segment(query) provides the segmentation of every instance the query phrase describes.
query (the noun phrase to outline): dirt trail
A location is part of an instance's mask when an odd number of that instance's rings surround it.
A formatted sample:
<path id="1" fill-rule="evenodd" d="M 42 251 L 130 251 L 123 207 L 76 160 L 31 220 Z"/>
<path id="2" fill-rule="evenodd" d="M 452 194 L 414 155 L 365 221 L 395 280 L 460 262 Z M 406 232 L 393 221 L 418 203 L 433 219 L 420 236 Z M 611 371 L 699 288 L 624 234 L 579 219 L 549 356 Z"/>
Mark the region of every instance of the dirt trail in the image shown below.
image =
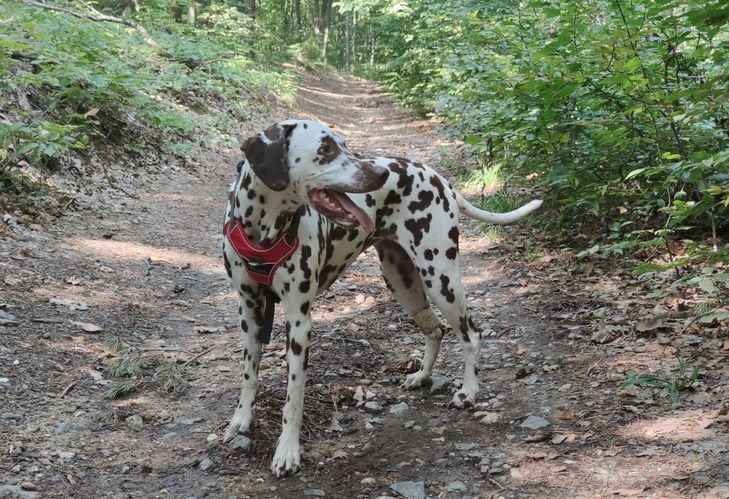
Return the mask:
<path id="1" fill-rule="evenodd" d="M 304 471 L 280 481 L 267 470 L 279 428 L 285 376 L 280 315 L 260 367 L 262 380 L 252 445 L 244 452 L 219 443 L 237 398 L 240 370 L 234 299 L 220 261 L 222 210 L 239 152 L 231 147 L 213 144 L 200 169 L 192 173 L 171 164 L 134 186 L 140 199 L 119 197 L 101 212 L 73 214 L 42 232 L 23 229 L 0 239 L 0 310 L 6 311 L 0 326 L 0 497 L 376 497 L 380 496 L 433 497 L 593 497 L 597 496 L 682 497 L 701 495 L 729 497 L 726 424 L 715 410 L 727 407 L 729 371 L 721 361 L 703 368 L 699 382 L 672 406 L 662 389 L 635 388 L 617 392 L 625 370 L 662 372 L 676 363 L 676 352 L 716 351 L 718 331 L 679 337 L 686 323 L 670 319 L 640 335 L 631 324 L 650 313 L 639 282 L 625 283 L 621 274 L 581 273 L 569 252 L 540 250 L 523 236 L 515 244 L 487 239 L 468 223 L 461 242 L 464 280 L 476 321 L 486 327 L 481 366 L 482 391 L 474 411 L 458 412 L 447 408 L 449 381 L 456 380 L 463 361 L 455 335 L 445 337 L 433 389 L 405 393 L 397 387 L 422 351 L 422 338 L 384 287 L 372 249 L 314 305 L 314 333 L 304 430 Z M 441 147 L 447 144 L 430 122 L 412 119 L 371 82 L 349 78 L 303 75 L 296 114 L 320 119 L 344 134 L 353 151 L 401 155 L 438 165 Z M 150 359 L 136 379 L 149 380 L 163 359 L 183 368 L 187 388 L 169 395 L 151 382 L 114 401 L 103 397 L 111 382 L 103 367 L 115 355 L 103 334 L 119 337 L 127 348 Z M 374 414 L 357 407 L 357 388 L 383 409 Z M 244 126 L 242 138 L 285 116 L 274 116 Z"/>

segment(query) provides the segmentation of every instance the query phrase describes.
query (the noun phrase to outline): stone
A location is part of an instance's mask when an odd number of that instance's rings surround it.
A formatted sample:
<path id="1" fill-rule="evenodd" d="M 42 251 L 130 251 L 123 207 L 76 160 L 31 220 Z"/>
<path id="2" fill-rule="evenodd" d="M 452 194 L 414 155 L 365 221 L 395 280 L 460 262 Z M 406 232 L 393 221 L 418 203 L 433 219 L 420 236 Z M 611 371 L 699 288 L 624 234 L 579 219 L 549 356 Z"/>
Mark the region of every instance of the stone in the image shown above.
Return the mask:
<path id="1" fill-rule="evenodd" d="M 212 460 L 207 457 L 206 457 L 198 464 L 198 468 L 202 471 L 208 471 L 212 469 L 215 465 Z"/>
<path id="2" fill-rule="evenodd" d="M 613 335 L 609 332 L 603 329 L 593 333 L 591 337 L 591 341 L 600 344 L 605 344 L 610 342 L 615 339 Z"/>
<path id="3" fill-rule="evenodd" d="M 53 429 L 53 433 L 57 434 L 61 434 L 72 430 L 72 424 L 68 421 L 66 421 L 59 424 Z"/>
<path id="4" fill-rule="evenodd" d="M 304 496 L 323 497 L 327 496 L 326 495 L 325 491 L 320 489 L 309 489 L 304 491 Z"/>
<path id="5" fill-rule="evenodd" d="M 138 415 L 133 415 L 125 418 L 125 423 L 128 428 L 134 431 L 141 431 L 143 428 L 143 422 L 142 418 Z"/>
<path id="6" fill-rule="evenodd" d="M 446 491 L 453 492 L 464 492 L 468 489 L 465 483 L 461 481 L 453 481 L 445 486 L 444 490 Z"/>
<path id="7" fill-rule="evenodd" d="M 398 482 L 390 485 L 390 488 L 407 499 L 425 499 L 425 483 L 422 481 L 407 481 L 403 482 Z"/>
<path id="8" fill-rule="evenodd" d="M 530 415 L 520 424 L 520 427 L 534 430 L 546 427 L 552 424 L 544 418 L 538 416 Z"/>
<path id="9" fill-rule="evenodd" d="M 360 484 L 366 487 L 376 486 L 376 481 L 374 478 L 370 477 L 364 477 L 360 482 Z"/>
<path id="10" fill-rule="evenodd" d="M 481 423 L 486 424 L 493 424 L 499 421 L 501 416 L 497 413 L 493 412 L 486 412 L 480 420 Z"/>
<path id="11" fill-rule="evenodd" d="M 364 404 L 364 409 L 366 412 L 375 413 L 379 413 L 383 411 L 383 407 L 381 405 L 376 402 L 372 401 L 369 401 Z"/>
<path id="12" fill-rule="evenodd" d="M 233 439 L 228 442 L 228 447 L 232 449 L 237 449 L 243 451 L 247 451 L 250 447 L 252 442 L 251 439 L 243 435 L 236 435 Z"/>
<path id="13" fill-rule="evenodd" d="M 392 414 L 396 415 L 400 415 L 406 412 L 409 408 L 408 404 L 407 403 L 403 401 L 390 407 L 389 409 L 389 413 Z"/>
<path id="14" fill-rule="evenodd" d="M 452 383 L 448 380 L 440 378 L 431 378 L 430 393 L 435 395 L 436 394 L 446 394 L 450 392 L 450 388 L 452 387 Z"/>

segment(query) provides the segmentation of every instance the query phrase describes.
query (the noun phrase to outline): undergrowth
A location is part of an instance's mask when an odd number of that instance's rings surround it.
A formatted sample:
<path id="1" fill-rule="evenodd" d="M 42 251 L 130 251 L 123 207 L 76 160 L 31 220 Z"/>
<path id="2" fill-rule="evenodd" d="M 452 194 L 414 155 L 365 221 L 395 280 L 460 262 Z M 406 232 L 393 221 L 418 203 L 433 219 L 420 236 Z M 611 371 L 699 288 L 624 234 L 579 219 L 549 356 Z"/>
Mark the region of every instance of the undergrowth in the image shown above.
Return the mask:
<path id="1" fill-rule="evenodd" d="M 294 89 L 291 77 L 272 63 L 262 64 L 254 60 L 255 50 L 262 42 L 252 35 L 252 20 L 232 7 L 212 6 L 202 14 L 196 28 L 175 22 L 157 2 L 145 3 L 135 19 L 144 24 L 162 49 L 156 50 L 144 43 L 136 31 L 118 23 L 89 21 L 12 1 L 0 0 L 0 191 L 21 186 L 32 190 L 43 183 L 43 177 L 69 167 L 69 158 L 80 157 L 94 148 L 102 148 L 107 144 L 136 142 L 140 149 L 151 148 L 164 155 L 188 156 L 202 137 L 228 136 L 234 129 L 232 122 L 249 120 L 253 109 L 268 106 L 274 98 L 290 99 Z M 59 6 L 81 13 L 88 13 L 85 2 L 68 2 Z"/>

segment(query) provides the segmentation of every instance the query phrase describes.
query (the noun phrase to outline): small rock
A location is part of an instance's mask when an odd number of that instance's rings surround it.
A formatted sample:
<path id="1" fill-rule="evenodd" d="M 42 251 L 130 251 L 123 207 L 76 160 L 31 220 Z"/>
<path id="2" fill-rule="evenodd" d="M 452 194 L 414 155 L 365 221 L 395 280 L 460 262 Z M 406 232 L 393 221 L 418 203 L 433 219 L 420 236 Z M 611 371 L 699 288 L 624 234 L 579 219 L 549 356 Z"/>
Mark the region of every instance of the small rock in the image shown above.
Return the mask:
<path id="1" fill-rule="evenodd" d="M 212 460 L 206 457 L 198 464 L 198 468 L 202 471 L 207 471 L 213 468 L 215 465 Z"/>
<path id="2" fill-rule="evenodd" d="M 20 484 L 20 488 L 23 490 L 28 491 L 37 491 L 38 489 L 37 485 L 32 482 L 28 481 L 25 481 Z"/>
<path id="3" fill-rule="evenodd" d="M 389 409 L 389 413 L 392 414 L 396 415 L 400 415 L 407 411 L 409 407 L 407 403 L 403 401 L 390 407 Z"/>
<path id="4" fill-rule="evenodd" d="M 425 499 L 425 485 L 423 481 L 407 481 L 391 484 L 390 488 L 407 499 Z"/>
<path id="5" fill-rule="evenodd" d="M 57 434 L 61 434 L 70 431 L 72 428 L 72 424 L 68 421 L 66 421 L 59 424 L 53 429 L 53 433 Z"/>
<path id="6" fill-rule="evenodd" d="M 251 439 L 243 435 L 236 435 L 233 439 L 228 442 L 228 447 L 232 449 L 238 449 L 244 451 L 248 450 L 251 445 Z"/>
<path id="7" fill-rule="evenodd" d="M 614 336 L 609 332 L 605 330 L 599 330 L 592 334 L 591 341 L 600 344 L 605 344 L 610 342 L 614 340 Z"/>
<path id="8" fill-rule="evenodd" d="M 207 439 L 206 439 L 208 444 L 212 444 L 216 441 L 218 440 L 218 435 L 214 433 L 210 433 L 207 437 Z"/>
<path id="9" fill-rule="evenodd" d="M 444 489 L 446 491 L 460 492 L 464 492 L 468 489 L 465 483 L 461 481 L 455 481 L 446 485 Z"/>
<path id="10" fill-rule="evenodd" d="M 125 418 L 125 423 L 128 428 L 134 431 L 141 431 L 143 428 L 143 422 L 142 418 L 138 415 L 133 415 Z"/>
<path id="11" fill-rule="evenodd" d="M 364 477 L 360 482 L 360 484 L 366 487 L 376 486 L 376 481 L 374 478 L 368 477 Z"/>
<path id="12" fill-rule="evenodd" d="M 404 426 L 405 429 L 409 429 L 413 427 L 415 424 L 415 420 L 408 420 L 410 421 L 406 421 L 403 426 Z"/>
<path id="13" fill-rule="evenodd" d="M 493 412 L 487 412 L 483 411 L 486 412 L 480 420 L 481 423 L 486 424 L 493 424 L 499 421 L 501 416 L 497 413 Z"/>
<path id="14" fill-rule="evenodd" d="M 376 402 L 372 401 L 369 401 L 364 404 L 364 409 L 366 412 L 375 413 L 379 413 L 383 411 L 383 407 L 381 405 Z"/>
<path id="15" fill-rule="evenodd" d="M 304 491 L 304 495 L 307 496 L 321 497 L 325 497 L 326 495 L 325 491 L 320 489 L 309 489 Z"/>
<path id="16" fill-rule="evenodd" d="M 22 419 L 22 415 L 15 413 L 11 413 L 8 412 L 0 414 L 0 419 L 18 421 Z"/>
<path id="17" fill-rule="evenodd" d="M 449 393 L 452 383 L 448 380 L 443 379 L 439 378 L 431 378 L 430 393 L 433 394 L 444 394 Z"/>
<path id="18" fill-rule="evenodd" d="M 544 418 L 538 416 L 530 415 L 520 424 L 520 427 L 534 430 L 546 427 L 552 424 Z"/>
<path id="19" fill-rule="evenodd" d="M 453 445 L 455 449 L 461 451 L 469 451 L 479 447 L 479 444 L 475 443 L 457 443 Z"/>
<path id="20" fill-rule="evenodd" d="M 76 453 L 71 451 L 60 451 L 59 454 L 59 458 L 64 461 L 70 462 L 71 460 L 72 462 L 75 457 Z"/>

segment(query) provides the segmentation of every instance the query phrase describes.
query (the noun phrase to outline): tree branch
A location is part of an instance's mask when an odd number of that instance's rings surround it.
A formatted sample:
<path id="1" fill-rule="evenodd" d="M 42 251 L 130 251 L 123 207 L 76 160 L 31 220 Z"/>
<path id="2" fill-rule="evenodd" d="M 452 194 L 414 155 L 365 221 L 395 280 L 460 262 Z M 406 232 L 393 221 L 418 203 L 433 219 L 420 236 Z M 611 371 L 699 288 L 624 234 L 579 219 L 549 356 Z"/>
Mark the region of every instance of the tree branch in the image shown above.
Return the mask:
<path id="1" fill-rule="evenodd" d="M 60 12 L 82 19 L 98 22 L 112 22 L 122 24 L 133 28 L 139 33 L 146 44 L 154 49 L 158 52 L 163 52 L 158 43 L 153 39 L 142 25 L 130 20 L 107 15 L 99 12 L 84 2 L 81 2 L 94 13 L 92 14 L 82 13 L 56 6 L 46 4 L 30 0 L 21 0 L 21 3 L 42 9 Z"/>

